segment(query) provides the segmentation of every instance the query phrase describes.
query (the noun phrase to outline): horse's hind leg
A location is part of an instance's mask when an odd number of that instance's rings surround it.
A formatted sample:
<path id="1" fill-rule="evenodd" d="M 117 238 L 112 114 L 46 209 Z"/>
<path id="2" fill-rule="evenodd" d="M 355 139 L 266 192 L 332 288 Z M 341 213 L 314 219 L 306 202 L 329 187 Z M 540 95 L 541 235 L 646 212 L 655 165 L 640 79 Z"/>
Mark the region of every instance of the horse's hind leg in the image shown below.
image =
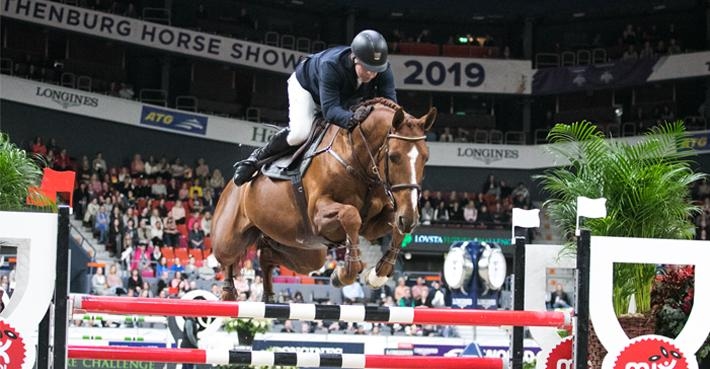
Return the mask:
<path id="1" fill-rule="evenodd" d="M 273 289 L 272 273 L 274 268 L 278 265 L 278 261 L 268 243 L 263 237 L 260 237 L 257 242 L 257 247 L 260 251 L 259 260 L 263 275 L 263 302 L 270 303 L 276 302 L 275 295 Z"/>
<path id="2" fill-rule="evenodd" d="M 222 266 L 225 273 L 225 278 L 223 284 L 221 296 L 221 301 L 236 301 L 236 290 L 234 286 L 234 265 L 233 264 L 226 266 Z"/>

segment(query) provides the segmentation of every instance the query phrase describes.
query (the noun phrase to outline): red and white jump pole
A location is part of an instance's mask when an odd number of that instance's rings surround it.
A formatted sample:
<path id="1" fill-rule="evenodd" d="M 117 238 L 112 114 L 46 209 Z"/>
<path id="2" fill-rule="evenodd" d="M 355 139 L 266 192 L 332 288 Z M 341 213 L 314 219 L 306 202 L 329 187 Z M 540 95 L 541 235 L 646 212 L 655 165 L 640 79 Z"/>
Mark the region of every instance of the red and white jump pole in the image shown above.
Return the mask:
<path id="1" fill-rule="evenodd" d="M 405 369 L 431 368 L 446 369 L 503 369 L 507 366 L 501 358 L 460 357 L 432 357 L 349 354 L 282 353 L 265 351 L 239 351 L 156 348 L 114 346 L 110 347 L 92 346 L 68 346 L 68 358 L 75 359 L 118 360 L 168 363 L 183 363 L 229 365 L 276 366 L 284 365 L 313 368 L 325 367 L 356 368 Z"/>
<path id="2" fill-rule="evenodd" d="M 117 297 L 109 297 L 86 295 L 73 295 L 73 307 L 76 312 L 88 312 L 118 314 L 175 316 L 254 318 L 294 319 L 301 320 L 335 320 L 351 322 L 377 322 L 411 324 L 462 325 L 475 326 L 539 326 L 562 327 L 569 326 L 571 322 L 571 314 L 562 312 L 507 311 L 429 308 L 422 308 L 352 305 L 278 304 L 269 304 L 258 302 L 238 302 Z"/>

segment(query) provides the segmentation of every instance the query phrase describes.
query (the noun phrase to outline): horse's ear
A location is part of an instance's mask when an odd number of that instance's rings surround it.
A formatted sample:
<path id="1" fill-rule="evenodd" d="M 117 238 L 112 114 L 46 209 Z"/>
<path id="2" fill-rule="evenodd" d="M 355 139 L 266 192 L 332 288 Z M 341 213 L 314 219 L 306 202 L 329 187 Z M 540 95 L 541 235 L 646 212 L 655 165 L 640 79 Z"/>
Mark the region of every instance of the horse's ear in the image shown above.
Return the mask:
<path id="1" fill-rule="evenodd" d="M 436 107 L 432 107 L 425 117 L 425 121 L 423 126 L 425 130 L 425 131 L 429 131 L 433 125 L 436 119 L 437 115 L 437 111 Z"/>
<path id="2" fill-rule="evenodd" d="M 396 130 L 398 129 L 400 125 L 404 122 L 405 118 L 405 116 L 402 108 L 398 108 L 395 112 L 394 117 L 393 115 L 392 127 Z"/>

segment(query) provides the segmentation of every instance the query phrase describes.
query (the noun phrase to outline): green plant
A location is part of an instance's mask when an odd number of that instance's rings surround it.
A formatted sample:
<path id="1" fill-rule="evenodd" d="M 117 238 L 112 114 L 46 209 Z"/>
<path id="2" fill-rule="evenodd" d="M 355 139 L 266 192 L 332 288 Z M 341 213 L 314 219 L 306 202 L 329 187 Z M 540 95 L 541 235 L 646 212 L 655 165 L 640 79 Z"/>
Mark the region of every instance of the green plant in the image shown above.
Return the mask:
<path id="1" fill-rule="evenodd" d="M 30 155 L 26 151 L 19 148 L 11 142 L 7 134 L 0 133 L 0 210 L 8 211 L 19 210 L 27 208 L 26 201 L 29 196 L 36 203 L 49 204 L 49 207 L 53 207 L 46 197 L 40 192 L 36 190 L 42 176 L 42 171 L 35 161 L 44 161 L 41 157 Z"/>
<path id="2" fill-rule="evenodd" d="M 263 333 L 267 332 L 270 328 L 271 324 L 270 320 L 263 319 L 241 318 L 227 319 L 224 324 L 225 331 L 229 333 L 235 332 L 239 334 L 246 334 L 252 337 L 258 333 Z"/>
<path id="3" fill-rule="evenodd" d="M 654 290 L 652 302 L 654 313 L 656 317 L 656 333 L 670 337 L 677 337 L 687 322 L 690 313 L 693 308 L 694 298 L 694 282 L 695 268 L 692 266 L 684 266 L 680 267 L 672 267 L 664 274 L 657 276 L 656 281 L 653 287 Z M 699 361 L 710 355 L 710 336 L 709 335 L 696 354 Z"/>
<path id="4" fill-rule="evenodd" d="M 700 209 L 690 201 L 689 185 L 703 178 L 704 174 L 693 172 L 689 158 L 695 152 L 685 149 L 686 136 L 683 122 L 666 123 L 653 128 L 641 139 L 636 142 L 608 140 L 594 124 L 583 121 L 571 124 L 557 124 L 549 133 L 550 150 L 569 162 L 568 166 L 550 169 L 536 177 L 550 198 L 544 204 L 548 216 L 563 234 L 568 243 L 567 250 L 575 252 L 573 241 L 576 224 L 576 197 L 581 196 L 592 198 L 606 197 L 607 218 L 586 220 L 585 226 L 594 235 L 647 238 L 690 239 L 694 234 L 694 228 L 690 219 Z M 617 316 L 627 313 L 630 296 L 634 295 L 638 313 L 647 313 L 651 310 L 650 293 L 655 273 L 655 266 L 647 264 L 617 264 L 615 268 L 614 291 L 614 305 Z"/>

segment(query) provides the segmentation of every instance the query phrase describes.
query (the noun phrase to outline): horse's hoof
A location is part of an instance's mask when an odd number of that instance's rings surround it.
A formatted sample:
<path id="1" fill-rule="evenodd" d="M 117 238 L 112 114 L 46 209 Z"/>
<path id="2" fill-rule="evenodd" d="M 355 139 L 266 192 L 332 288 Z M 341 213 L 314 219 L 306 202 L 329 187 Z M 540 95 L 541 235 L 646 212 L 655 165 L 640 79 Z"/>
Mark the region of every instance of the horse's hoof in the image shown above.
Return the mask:
<path id="1" fill-rule="evenodd" d="M 374 267 L 369 269 L 369 272 L 367 273 L 366 284 L 370 289 L 379 289 L 388 281 L 389 277 L 385 276 L 381 277 L 377 275 L 375 268 Z"/>
<path id="2" fill-rule="evenodd" d="M 339 277 L 338 274 L 337 270 L 331 274 L 331 285 L 336 288 L 340 288 L 344 286 Z"/>

